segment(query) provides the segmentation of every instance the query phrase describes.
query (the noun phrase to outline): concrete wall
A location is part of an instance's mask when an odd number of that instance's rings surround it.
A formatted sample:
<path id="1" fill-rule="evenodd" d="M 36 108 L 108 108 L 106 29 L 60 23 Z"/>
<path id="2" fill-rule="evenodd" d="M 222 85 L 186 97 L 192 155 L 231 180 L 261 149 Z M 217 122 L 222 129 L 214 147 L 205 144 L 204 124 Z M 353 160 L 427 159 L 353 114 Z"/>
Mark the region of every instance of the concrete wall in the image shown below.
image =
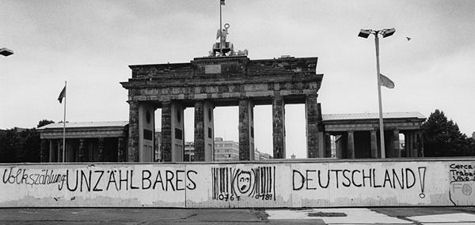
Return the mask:
<path id="1" fill-rule="evenodd" d="M 0 186 L 0 207 L 56 207 L 60 206 L 77 207 L 219 207 L 225 208 L 244 207 L 341 207 L 364 206 L 464 206 L 475 204 L 475 168 L 475 158 L 456 158 L 448 159 L 375 160 L 319 161 L 279 161 L 240 163 L 198 163 L 182 164 L 178 163 L 160 164 L 132 163 L 112 164 L 103 163 L 91 164 L 0 164 L 0 172 L 2 179 Z"/>

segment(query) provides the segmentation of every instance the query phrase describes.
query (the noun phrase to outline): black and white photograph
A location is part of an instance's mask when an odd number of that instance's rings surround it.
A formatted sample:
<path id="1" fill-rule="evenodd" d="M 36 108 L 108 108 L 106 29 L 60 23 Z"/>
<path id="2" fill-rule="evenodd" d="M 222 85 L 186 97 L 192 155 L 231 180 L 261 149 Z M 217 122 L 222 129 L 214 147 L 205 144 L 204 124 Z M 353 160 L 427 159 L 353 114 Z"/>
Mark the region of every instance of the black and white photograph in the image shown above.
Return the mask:
<path id="1" fill-rule="evenodd" d="M 0 0 L 0 191 L 0 224 L 122 224 L 316 224 L 320 225 L 379 224 L 431 225 L 440 224 L 475 224 L 475 10 L 475 1 L 469 0 L 345 0 L 83 0 Z"/>

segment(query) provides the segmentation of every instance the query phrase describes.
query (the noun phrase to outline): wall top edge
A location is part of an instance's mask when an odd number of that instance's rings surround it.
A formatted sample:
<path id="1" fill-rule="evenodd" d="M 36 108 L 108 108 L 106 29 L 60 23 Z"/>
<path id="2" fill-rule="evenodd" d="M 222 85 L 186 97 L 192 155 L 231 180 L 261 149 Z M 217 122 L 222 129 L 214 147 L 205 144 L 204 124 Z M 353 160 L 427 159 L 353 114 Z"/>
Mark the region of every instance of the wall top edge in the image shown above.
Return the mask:
<path id="1" fill-rule="evenodd" d="M 447 158 L 429 157 L 424 158 L 409 158 L 375 159 L 308 159 L 286 160 L 277 160 L 255 161 L 234 161 L 212 162 L 165 162 L 167 163 L 149 162 L 82 162 L 60 163 L 0 163 L 0 167 L 17 166 L 24 166 L 47 165 L 84 165 L 90 167 L 102 165 L 122 165 L 126 166 L 133 165 L 161 165 L 165 166 L 182 165 L 228 165 L 251 164 L 286 164 L 317 163 L 335 163 L 368 162 L 376 163 L 381 162 L 446 162 L 455 161 L 460 162 L 475 161 L 475 157 L 455 157 Z"/>

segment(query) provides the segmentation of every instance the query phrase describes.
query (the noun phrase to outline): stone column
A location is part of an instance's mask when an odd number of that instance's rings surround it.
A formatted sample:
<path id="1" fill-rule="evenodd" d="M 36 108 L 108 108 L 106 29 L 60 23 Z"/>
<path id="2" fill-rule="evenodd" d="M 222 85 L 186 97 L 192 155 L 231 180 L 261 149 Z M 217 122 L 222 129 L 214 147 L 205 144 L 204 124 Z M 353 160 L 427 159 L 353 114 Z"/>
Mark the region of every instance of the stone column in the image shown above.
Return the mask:
<path id="1" fill-rule="evenodd" d="M 407 133 L 409 131 L 405 131 L 404 134 L 404 150 L 406 153 L 406 158 L 412 157 L 411 156 L 411 152 L 409 150 L 409 146 L 407 144 L 408 141 L 407 136 L 408 136 Z"/>
<path id="2" fill-rule="evenodd" d="M 46 139 L 41 139 L 40 144 L 40 162 L 46 162 L 48 158 L 48 152 L 47 148 L 48 148 L 47 144 L 48 144 Z"/>
<path id="3" fill-rule="evenodd" d="M 410 136 L 411 132 L 410 131 L 406 131 L 404 134 L 405 138 L 405 145 L 406 157 L 414 157 L 413 152 L 411 147 Z"/>
<path id="4" fill-rule="evenodd" d="M 57 162 L 62 162 L 62 141 L 61 139 L 57 139 L 56 141 L 57 145 Z"/>
<path id="5" fill-rule="evenodd" d="M 339 135 L 335 135 L 335 151 L 336 157 L 337 159 L 341 159 L 345 158 L 345 155 L 343 151 L 344 135 L 337 134 Z"/>
<path id="6" fill-rule="evenodd" d="M 371 144 L 370 142 L 371 150 L 371 157 L 374 158 L 379 158 L 378 148 L 377 135 L 377 131 L 373 130 L 371 131 L 370 132 L 370 136 Z"/>
<path id="7" fill-rule="evenodd" d="M 239 102 L 239 160 L 254 160 L 254 141 L 253 120 L 253 107 L 252 102 L 248 99 L 241 99 Z"/>
<path id="8" fill-rule="evenodd" d="M 78 143 L 77 148 L 75 148 L 74 155 L 74 162 L 80 162 L 79 149 L 79 142 L 75 140 L 73 142 L 74 144 Z"/>
<path id="9" fill-rule="evenodd" d="M 161 147 L 162 161 L 166 162 L 170 162 L 171 160 L 171 152 L 172 148 L 171 143 L 171 102 L 162 102 L 162 120 L 161 143 Z"/>
<path id="10" fill-rule="evenodd" d="M 332 157 L 331 140 L 331 135 L 329 134 L 325 134 L 324 138 L 325 140 L 325 156 L 328 157 Z M 336 156 L 336 153 L 335 154 Z"/>
<path id="11" fill-rule="evenodd" d="M 124 157 L 125 155 L 124 142 L 124 138 L 122 137 L 118 137 L 117 146 L 117 158 L 118 162 L 123 162 L 125 161 Z"/>
<path id="12" fill-rule="evenodd" d="M 318 145 L 319 143 L 318 150 L 318 158 L 324 158 L 328 156 L 327 154 L 326 156 L 326 141 L 324 132 L 321 132 L 321 130 L 318 134 Z"/>
<path id="13" fill-rule="evenodd" d="M 329 157 L 332 155 L 330 154 L 326 154 L 326 142 L 324 128 L 322 120 L 323 121 L 321 110 L 321 104 L 319 103 L 317 103 L 317 109 L 318 115 L 317 120 L 318 136 L 318 157 L 321 158 Z"/>
<path id="14" fill-rule="evenodd" d="M 204 101 L 199 101 L 195 103 L 194 108 L 195 110 L 194 115 L 195 119 L 194 123 L 194 157 L 195 161 L 204 161 L 205 149 L 205 128 L 204 124 L 205 120 L 204 115 Z"/>
<path id="15" fill-rule="evenodd" d="M 162 161 L 166 162 L 170 162 L 171 160 L 171 152 L 172 148 L 171 143 L 171 102 L 162 102 L 162 119 L 161 140 L 161 155 Z"/>
<path id="16" fill-rule="evenodd" d="M 347 154 L 348 158 L 354 159 L 355 157 L 354 139 L 354 132 L 352 131 L 348 131 L 347 134 L 348 139 L 347 142 Z"/>
<path id="17" fill-rule="evenodd" d="M 171 158 L 172 162 L 182 162 L 184 158 L 185 137 L 184 124 L 184 106 L 179 102 L 172 102 L 171 107 L 171 117 L 170 115 L 171 122 Z"/>
<path id="18" fill-rule="evenodd" d="M 86 156 L 86 148 L 85 139 L 81 138 L 79 141 L 79 162 L 84 162 L 89 161 Z"/>
<path id="19" fill-rule="evenodd" d="M 200 101 L 195 103 L 195 115 L 194 138 L 194 155 L 195 161 L 212 161 L 214 152 L 214 116 L 213 114 L 214 106 L 209 102 Z"/>
<path id="20" fill-rule="evenodd" d="M 392 139 L 393 141 L 391 155 L 390 157 L 395 158 L 400 158 L 401 156 L 401 152 L 399 148 L 400 143 L 399 138 L 399 130 L 393 130 L 393 135 Z"/>
<path id="21" fill-rule="evenodd" d="M 98 161 L 100 162 L 104 162 L 104 138 L 98 138 Z"/>
<path id="22" fill-rule="evenodd" d="M 318 126 L 319 120 L 318 122 L 319 114 L 317 102 L 317 95 L 315 94 L 306 96 L 305 110 L 306 118 L 306 125 L 307 147 L 307 158 L 315 158 L 319 156 L 319 139 L 318 135 L 319 131 Z"/>
<path id="23" fill-rule="evenodd" d="M 129 133 L 128 142 L 127 161 L 130 162 L 138 162 L 139 160 L 139 106 L 138 102 L 134 101 L 128 101 L 129 105 Z"/>
<path id="24" fill-rule="evenodd" d="M 49 141 L 49 162 L 53 162 L 54 160 L 54 153 L 55 155 L 53 144 L 54 146 L 53 140 L 51 139 L 47 140 Z"/>
<path id="25" fill-rule="evenodd" d="M 161 147 L 162 161 L 169 162 L 179 162 L 183 161 L 184 143 L 184 121 L 183 107 L 180 103 L 174 102 L 162 102 L 162 136 Z"/>
<path id="26" fill-rule="evenodd" d="M 419 131 L 417 132 L 416 133 L 416 140 L 417 140 L 416 144 L 417 148 L 417 152 L 415 153 L 417 153 L 415 157 L 424 157 L 424 152 L 423 141 L 423 137 L 421 132 Z"/>
<path id="27" fill-rule="evenodd" d="M 285 106 L 284 102 L 283 97 L 279 95 L 275 95 L 273 99 L 272 109 L 273 119 L 273 158 L 278 159 L 282 159 L 286 158 L 285 139 Z"/>
<path id="28" fill-rule="evenodd" d="M 139 124 L 138 128 L 139 132 L 139 141 L 138 146 L 139 158 L 139 162 L 153 162 L 153 156 L 155 125 L 155 106 L 147 103 L 143 103 L 139 105 L 138 113 L 139 112 Z"/>
<path id="29" fill-rule="evenodd" d="M 411 157 L 417 157 L 418 153 L 417 155 L 417 149 L 415 145 L 415 139 L 414 141 L 415 137 L 414 132 L 411 131 L 408 136 L 409 137 L 408 139 L 409 149 L 411 152 Z"/>

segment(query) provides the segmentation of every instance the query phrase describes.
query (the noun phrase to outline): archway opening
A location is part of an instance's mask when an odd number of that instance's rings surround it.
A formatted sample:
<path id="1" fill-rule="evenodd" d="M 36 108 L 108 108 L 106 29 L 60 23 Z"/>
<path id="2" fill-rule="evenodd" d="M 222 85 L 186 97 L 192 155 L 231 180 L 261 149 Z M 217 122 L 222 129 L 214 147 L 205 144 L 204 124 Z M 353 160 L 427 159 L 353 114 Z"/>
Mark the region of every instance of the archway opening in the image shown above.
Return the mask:
<path id="1" fill-rule="evenodd" d="M 285 127 L 286 133 L 285 137 L 286 149 L 286 158 L 295 159 L 303 158 L 307 158 L 306 132 L 305 121 L 305 104 L 285 104 Z"/>
<path id="2" fill-rule="evenodd" d="M 185 143 L 183 161 L 187 162 L 188 161 L 195 161 L 194 158 L 194 131 L 195 119 L 194 114 L 195 116 L 195 111 L 194 107 L 189 107 L 184 109 L 184 133 L 185 139 L 184 141 Z"/>
<path id="3" fill-rule="evenodd" d="M 272 109 L 272 105 L 256 105 L 254 108 L 254 132 L 255 160 L 265 160 L 273 157 L 273 132 Z"/>
<path id="4" fill-rule="evenodd" d="M 236 106 L 226 106 L 224 107 L 215 107 L 214 112 L 214 131 L 215 129 L 214 138 L 214 161 L 239 161 L 239 108 Z"/>

